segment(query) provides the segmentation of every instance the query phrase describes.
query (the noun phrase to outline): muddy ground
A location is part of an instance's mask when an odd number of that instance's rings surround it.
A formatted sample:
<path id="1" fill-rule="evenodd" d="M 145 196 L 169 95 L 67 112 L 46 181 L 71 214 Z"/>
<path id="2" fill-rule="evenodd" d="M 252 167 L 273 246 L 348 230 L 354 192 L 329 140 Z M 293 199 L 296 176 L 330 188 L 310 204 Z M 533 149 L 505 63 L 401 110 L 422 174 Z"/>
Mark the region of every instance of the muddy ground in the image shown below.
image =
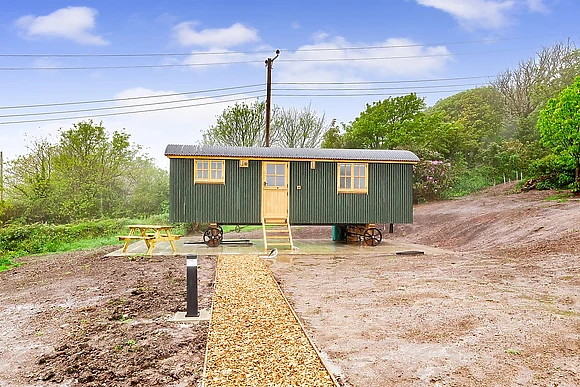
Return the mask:
<path id="1" fill-rule="evenodd" d="M 415 208 L 415 225 L 395 226 L 395 234 L 385 234 L 384 243 L 398 241 L 424 244 L 441 248 L 441 253 L 422 256 L 381 256 L 372 253 L 358 256 L 300 256 L 271 263 L 271 268 L 311 336 L 344 386 L 580 386 L 580 202 L 575 200 L 546 200 L 557 192 L 534 192 L 511 194 L 503 187 L 463 199 L 420 205 Z M 0 275 L 0 386 L 199 386 L 208 325 L 188 326 L 169 322 L 175 311 L 185 310 L 185 258 L 177 256 L 145 258 L 104 258 L 110 247 L 91 251 L 22 258 L 23 265 Z M 210 308 L 216 259 L 200 256 L 200 307 Z M 300 228 L 294 231 L 294 238 L 330 237 L 329 227 L 313 229 Z"/>
<path id="2" fill-rule="evenodd" d="M 89 251 L 23 258 L 21 267 L 0 274 L 1 313 L 0 319 L 0 385 L 9 387 L 64 385 L 79 386 L 197 386 L 202 372 L 208 324 L 184 325 L 167 321 L 178 311 L 186 311 L 186 291 L 185 258 L 176 256 L 146 258 L 142 257 L 129 258 L 125 257 L 105 258 L 105 254 L 117 247 Z M 199 307 L 208 309 L 211 304 L 215 263 L 214 257 L 199 257 Z"/>
<path id="3" fill-rule="evenodd" d="M 573 200 L 562 201 L 545 199 L 556 196 L 556 192 L 533 192 L 510 195 L 504 190 L 492 191 L 460 200 L 416 206 L 414 225 L 399 227 L 383 243 L 396 240 L 430 245 L 446 249 L 438 254 L 411 256 L 383 256 L 371 254 L 345 257 L 297 257 L 290 263 L 275 262 L 271 267 L 309 333 L 347 386 L 580 386 L 580 259 L 578 247 L 580 240 L 580 202 Z"/>

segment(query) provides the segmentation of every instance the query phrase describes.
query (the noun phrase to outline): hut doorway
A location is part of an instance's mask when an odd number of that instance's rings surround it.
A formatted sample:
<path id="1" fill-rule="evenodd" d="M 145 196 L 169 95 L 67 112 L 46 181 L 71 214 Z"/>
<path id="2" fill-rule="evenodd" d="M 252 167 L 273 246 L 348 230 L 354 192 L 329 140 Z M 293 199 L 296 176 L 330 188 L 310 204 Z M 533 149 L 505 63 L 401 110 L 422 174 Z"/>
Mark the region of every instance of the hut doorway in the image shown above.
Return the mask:
<path id="1" fill-rule="evenodd" d="M 289 170 L 289 162 L 274 162 L 264 161 L 262 164 L 262 174 L 263 178 L 262 191 L 262 216 L 264 223 L 281 222 L 288 223 L 288 218 L 289 198 L 288 194 L 289 180 L 288 174 Z"/>

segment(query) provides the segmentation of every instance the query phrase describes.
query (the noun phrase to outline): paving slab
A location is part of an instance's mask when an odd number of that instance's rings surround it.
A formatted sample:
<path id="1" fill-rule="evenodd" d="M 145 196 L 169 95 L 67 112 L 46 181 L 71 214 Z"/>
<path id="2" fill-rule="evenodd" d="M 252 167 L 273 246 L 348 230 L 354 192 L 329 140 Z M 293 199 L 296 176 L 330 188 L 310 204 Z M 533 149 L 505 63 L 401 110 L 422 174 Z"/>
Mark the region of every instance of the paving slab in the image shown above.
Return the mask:
<path id="1" fill-rule="evenodd" d="M 294 239 L 295 250 L 278 250 L 278 256 L 307 255 L 339 255 L 396 254 L 397 252 L 414 251 L 423 252 L 427 255 L 446 254 L 450 252 L 445 250 L 417 244 L 402 243 L 395 240 L 384 239 L 378 246 L 368 246 L 355 243 L 345 243 L 322 239 Z M 177 250 L 174 254 L 168 241 L 157 243 L 152 256 L 169 255 L 182 255 L 193 254 L 197 255 L 242 254 L 248 254 L 267 255 L 268 251 L 264 249 L 263 239 L 251 239 L 251 245 L 236 245 L 222 244 L 216 247 L 209 247 L 202 243 L 190 243 L 200 241 L 201 237 L 186 237 L 174 242 Z M 128 256 L 143 255 L 148 251 L 144 241 L 131 243 L 125 254 L 121 248 L 106 255 L 108 256 Z"/>

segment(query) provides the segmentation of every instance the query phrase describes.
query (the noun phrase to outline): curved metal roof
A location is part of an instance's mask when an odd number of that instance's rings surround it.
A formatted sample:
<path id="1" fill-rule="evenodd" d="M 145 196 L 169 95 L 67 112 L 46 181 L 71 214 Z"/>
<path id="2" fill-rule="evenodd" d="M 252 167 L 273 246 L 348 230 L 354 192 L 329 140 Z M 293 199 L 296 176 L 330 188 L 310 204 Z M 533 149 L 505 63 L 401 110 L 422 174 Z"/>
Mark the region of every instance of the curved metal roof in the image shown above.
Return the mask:
<path id="1" fill-rule="evenodd" d="M 287 148 L 265 147 L 238 147 L 195 145 L 186 145 L 170 144 L 166 147 L 165 156 L 170 157 L 189 157 L 194 156 L 219 157 L 283 159 L 331 160 L 339 160 L 389 162 L 396 162 L 415 163 L 420 160 L 414 153 L 404 150 L 379 150 L 357 149 L 336 149 L 314 148 Z"/>

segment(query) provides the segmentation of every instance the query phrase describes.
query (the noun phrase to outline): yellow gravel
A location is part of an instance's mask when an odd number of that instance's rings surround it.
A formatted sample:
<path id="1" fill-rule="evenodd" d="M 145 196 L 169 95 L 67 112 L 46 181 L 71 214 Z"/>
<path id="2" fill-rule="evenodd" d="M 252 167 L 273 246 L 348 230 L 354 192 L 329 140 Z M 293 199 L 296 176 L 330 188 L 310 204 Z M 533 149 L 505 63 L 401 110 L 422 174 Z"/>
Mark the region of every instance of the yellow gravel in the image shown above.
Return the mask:
<path id="1" fill-rule="evenodd" d="M 242 386 L 336 386 L 284 299 L 276 283 L 262 260 L 257 255 L 223 255 L 218 257 L 216 272 L 215 290 L 207 348 L 204 381 L 205 387 Z"/>

